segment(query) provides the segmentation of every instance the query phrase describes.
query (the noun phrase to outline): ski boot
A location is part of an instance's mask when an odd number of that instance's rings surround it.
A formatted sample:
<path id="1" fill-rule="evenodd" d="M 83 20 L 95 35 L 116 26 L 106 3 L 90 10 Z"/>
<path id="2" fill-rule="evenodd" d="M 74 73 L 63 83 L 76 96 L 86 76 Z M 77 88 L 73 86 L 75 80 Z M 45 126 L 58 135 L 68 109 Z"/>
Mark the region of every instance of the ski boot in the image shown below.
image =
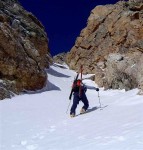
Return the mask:
<path id="1" fill-rule="evenodd" d="M 80 111 L 80 114 L 84 114 L 86 111 L 83 107 Z"/>
<path id="2" fill-rule="evenodd" d="M 73 113 L 71 114 L 70 115 L 71 118 L 75 117 L 75 114 Z"/>

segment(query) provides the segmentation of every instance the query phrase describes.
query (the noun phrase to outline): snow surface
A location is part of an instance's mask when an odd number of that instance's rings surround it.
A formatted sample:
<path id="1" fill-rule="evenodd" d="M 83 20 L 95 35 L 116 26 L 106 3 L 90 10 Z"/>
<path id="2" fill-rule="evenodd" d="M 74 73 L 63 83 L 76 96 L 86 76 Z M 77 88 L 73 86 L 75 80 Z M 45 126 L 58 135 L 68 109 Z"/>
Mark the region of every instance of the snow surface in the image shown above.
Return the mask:
<path id="1" fill-rule="evenodd" d="M 74 118 L 70 118 L 69 113 L 66 113 L 70 101 L 68 100 L 71 88 L 72 82 L 76 74 L 74 71 L 68 69 L 67 66 L 60 66 L 56 63 L 47 70 L 48 76 L 48 85 L 43 90 L 36 92 L 30 92 L 27 94 L 17 96 L 0 102 L 0 150 L 143 150 L 143 96 L 136 95 L 139 89 L 135 89 L 127 92 L 123 90 L 106 90 L 100 89 L 100 98 L 94 88 L 95 86 L 94 82 L 88 79 L 84 80 L 85 84 L 90 87 L 87 91 L 87 95 L 90 105 L 88 113 L 82 115 L 78 115 L 82 106 L 82 102 L 78 105 L 77 112 L 77 116 Z M 101 99 L 102 108 L 99 108 L 99 98 Z M 83 77 L 87 79 L 87 76 Z"/>

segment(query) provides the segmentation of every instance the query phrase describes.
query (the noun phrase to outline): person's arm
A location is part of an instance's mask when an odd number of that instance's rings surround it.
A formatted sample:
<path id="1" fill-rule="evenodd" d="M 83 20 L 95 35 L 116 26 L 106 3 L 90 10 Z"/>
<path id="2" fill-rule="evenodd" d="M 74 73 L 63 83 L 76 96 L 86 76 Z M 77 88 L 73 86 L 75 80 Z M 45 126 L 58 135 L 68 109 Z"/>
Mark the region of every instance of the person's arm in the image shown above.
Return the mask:
<path id="1" fill-rule="evenodd" d="M 82 84 L 82 88 L 85 93 L 87 90 L 87 86 L 86 88 L 85 84 Z"/>

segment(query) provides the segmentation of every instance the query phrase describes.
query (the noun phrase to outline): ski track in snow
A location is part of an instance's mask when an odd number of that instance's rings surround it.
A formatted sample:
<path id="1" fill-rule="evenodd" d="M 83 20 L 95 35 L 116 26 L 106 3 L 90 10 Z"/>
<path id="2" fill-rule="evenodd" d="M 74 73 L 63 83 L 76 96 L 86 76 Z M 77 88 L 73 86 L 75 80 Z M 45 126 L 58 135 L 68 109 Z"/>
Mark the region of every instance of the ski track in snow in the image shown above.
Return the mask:
<path id="1" fill-rule="evenodd" d="M 28 92 L 28 94 L 21 95 L 0 102 L 0 150 L 88 150 L 137 150 L 143 150 L 143 96 L 136 95 L 139 89 L 135 89 L 127 92 L 123 90 L 110 90 L 104 91 L 102 87 L 99 92 L 101 101 L 101 109 L 99 104 L 98 93 L 94 90 L 95 84 L 92 80 L 87 79 L 90 75 L 83 76 L 85 84 L 90 87 L 87 91 L 87 95 L 90 105 L 88 112 L 82 115 L 78 115 L 83 103 L 79 104 L 77 108 L 77 116 L 74 118 L 70 118 L 66 111 L 69 104 L 68 98 L 70 93 L 72 83 L 76 73 L 65 66 L 55 64 L 48 69 L 47 68 L 48 79 L 47 86 L 42 90 L 35 92 Z"/>

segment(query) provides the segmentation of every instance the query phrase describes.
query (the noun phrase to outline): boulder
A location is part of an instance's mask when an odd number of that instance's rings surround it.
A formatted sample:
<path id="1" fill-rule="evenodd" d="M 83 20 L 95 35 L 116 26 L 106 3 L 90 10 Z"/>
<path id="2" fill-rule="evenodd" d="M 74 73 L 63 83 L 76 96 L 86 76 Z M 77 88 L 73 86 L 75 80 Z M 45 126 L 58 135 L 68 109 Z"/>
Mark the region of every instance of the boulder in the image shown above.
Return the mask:
<path id="1" fill-rule="evenodd" d="M 64 52 L 59 54 L 58 54 L 53 57 L 53 62 L 57 63 L 62 64 L 66 63 L 66 53 Z"/>
<path id="2" fill-rule="evenodd" d="M 52 60 L 49 50 L 48 45 L 48 39 L 43 26 L 40 22 L 35 16 L 28 12 L 21 6 L 17 0 L 2 0 L 0 3 L 0 9 L 1 7 L 0 14 L 0 79 L 5 83 L 6 83 L 4 87 L 1 87 L 0 91 L 0 99 L 3 99 L 5 97 L 10 97 L 11 93 L 15 93 L 18 94 L 24 90 L 37 90 L 43 88 L 46 83 L 47 75 L 44 69 L 47 68 Z"/>

